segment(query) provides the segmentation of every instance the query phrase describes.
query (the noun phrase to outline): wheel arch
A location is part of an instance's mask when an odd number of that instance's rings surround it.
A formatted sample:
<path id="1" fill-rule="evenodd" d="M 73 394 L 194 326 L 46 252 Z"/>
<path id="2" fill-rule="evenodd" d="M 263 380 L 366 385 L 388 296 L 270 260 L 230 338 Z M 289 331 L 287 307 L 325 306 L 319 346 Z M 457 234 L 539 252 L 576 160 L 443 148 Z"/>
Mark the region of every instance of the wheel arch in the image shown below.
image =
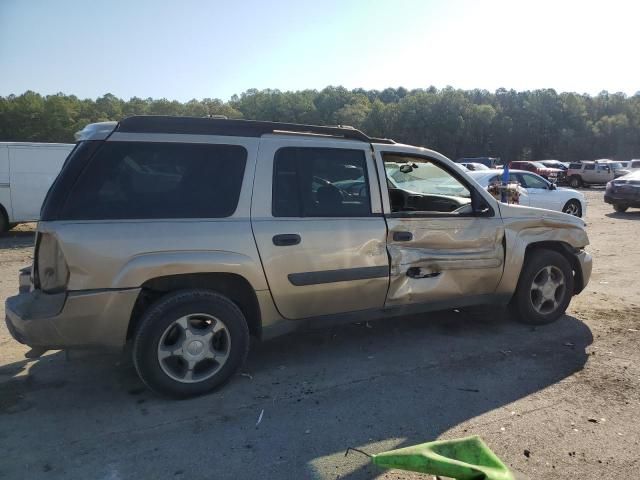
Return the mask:
<path id="1" fill-rule="evenodd" d="M 579 262 L 575 254 L 576 253 L 576 249 L 566 242 L 554 240 L 555 241 L 541 241 L 530 243 L 526 246 L 523 264 L 524 265 L 528 257 L 535 254 L 538 250 L 551 250 L 557 252 L 567 259 L 571 266 L 574 276 L 574 294 L 577 294 L 581 292 L 584 284 L 583 279 L 583 273 Z"/>
<path id="2" fill-rule="evenodd" d="M 159 276 L 146 280 L 141 286 L 140 292 L 132 310 L 127 331 L 127 340 L 133 338 L 143 314 L 150 305 L 165 294 L 179 290 L 194 289 L 205 289 L 217 292 L 225 296 L 235 303 L 242 312 L 247 322 L 250 334 L 258 338 L 262 337 L 262 322 L 260 308 L 255 291 L 247 279 L 238 274 L 221 272 L 199 272 Z"/>

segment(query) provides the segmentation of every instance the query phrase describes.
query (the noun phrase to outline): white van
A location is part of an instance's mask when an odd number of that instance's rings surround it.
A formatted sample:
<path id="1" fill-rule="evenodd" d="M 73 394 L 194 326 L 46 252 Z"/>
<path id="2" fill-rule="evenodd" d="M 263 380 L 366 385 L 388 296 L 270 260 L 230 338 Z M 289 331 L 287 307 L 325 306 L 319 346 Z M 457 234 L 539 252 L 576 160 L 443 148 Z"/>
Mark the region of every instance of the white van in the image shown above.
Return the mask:
<path id="1" fill-rule="evenodd" d="M 4 232 L 18 223 L 35 221 L 39 219 L 40 208 L 49 188 L 59 172 L 67 156 L 75 145 L 71 144 L 10 142 L 0 142 L 0 232 Z"/>

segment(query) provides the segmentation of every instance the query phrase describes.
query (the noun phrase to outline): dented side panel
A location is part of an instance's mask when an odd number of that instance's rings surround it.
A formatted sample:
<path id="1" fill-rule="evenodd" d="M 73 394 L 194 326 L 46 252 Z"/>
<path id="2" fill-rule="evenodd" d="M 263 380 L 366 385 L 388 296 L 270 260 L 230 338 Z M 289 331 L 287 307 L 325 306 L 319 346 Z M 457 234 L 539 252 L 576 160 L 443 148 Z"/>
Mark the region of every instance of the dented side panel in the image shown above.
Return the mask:
<path id="1" fill-rule="evenodd" d="M 386 306 L 423 302 L 439 301 L 469 296 L 488 294 L 494 292 L 502 276 L 504 265 L 504 227 L 500 217 L 456 217 L 432 218 L 386 218 L 389 230 L 388 239 L 388 248 L 391 264 L 391 277 Z M 408 241 L 394 241 L 394 232 L 411 232 L 412 239 Z"/>
<path id="2" fill-rule="evenodd" d="M 506 254 L 505 261 L 505 272 L 497 289 L 497 293 L 511 294 L 515 291 L 523 264 L 527 247 L 542 242 L 553 242 L 565 244 L 575 249 L 582 249 L 589 244 L 588 236 L 584 227 L 584 222 L 580 219 L 557 212 L 499 204 L 505 227 Z M 590 262 L 589 265 L 589 272 L 583 271 L 583 282 L 587 284 L 590 273 Z"/>

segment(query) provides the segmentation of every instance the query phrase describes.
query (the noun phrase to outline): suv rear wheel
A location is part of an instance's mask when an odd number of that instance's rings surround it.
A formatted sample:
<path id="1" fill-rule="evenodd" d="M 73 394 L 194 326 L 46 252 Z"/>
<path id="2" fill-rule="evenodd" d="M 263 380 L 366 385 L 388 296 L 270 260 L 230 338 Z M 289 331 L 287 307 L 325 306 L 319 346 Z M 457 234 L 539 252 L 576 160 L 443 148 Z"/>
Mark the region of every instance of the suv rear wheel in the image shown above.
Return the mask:
<path id="1" fill-rule="evenodd" d="M 511 309 L 518 319 L 524 323 L 539 325 L 550 323 L 562 316 L 568 307 L 574 291 L 574 279 L 572 269 L 567 259 L 560 253 L 547 249 L 533 251 L 528 254 L 518 282 L 516 292 L 511 303 Z"/>
<path id="2" fill-rule="evenodd" d="M 569 180 L 569 185 L 573 188 L 578 188 L 582 186 L 583 184 L 581 177 L 577 175 L 573 175 Z"/>
<path id="3" fill-rule="evenodd" d="M 133 349 L 133 361 L 139 376 L 148 387 L 157 393 L 177 398 L 185 398 L 206 393 L 225 383 L 245 361 L 249 346 L 249 332 L 246 320 L 239 308 L 229 299 L 217 293 L 207 290 L 183 290 L 168 294 L 160 299 L 145 312 L 135 335 Z"/>

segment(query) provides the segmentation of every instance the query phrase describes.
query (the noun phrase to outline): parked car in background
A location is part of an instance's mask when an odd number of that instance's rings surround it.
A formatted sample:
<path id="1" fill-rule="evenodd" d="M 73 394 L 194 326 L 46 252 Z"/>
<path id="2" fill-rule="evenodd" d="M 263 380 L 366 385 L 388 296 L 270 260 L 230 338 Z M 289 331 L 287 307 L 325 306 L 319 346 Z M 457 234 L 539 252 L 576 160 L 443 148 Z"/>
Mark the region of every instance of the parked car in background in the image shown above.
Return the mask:
<path id="1" fill-rule="evenodd" d="M 632 172 L 624 167 L 623 162 L 609 159 L 599 159 L 594 161 L 598 164 L 607 164 L 612 170 L 614 174 L 614 178 L 616 178 L 627 174 Z"/>
<path id="2" fill-rule="evenodd" d="M 605 202 L 613 205 L 614 210 L 618 212 L 625 212 L 629 207 L 640 208 L 640 169 L 633 172 L 608 182 L 606 188 L 604 196 Z"/>
<path id="3" fill-rule="evenodd" d="M 559 187 L 540 176 L 531 172 L 520 170 L 509 170 L 510 180 L 520 184 L 520 205 L 546 209 L 558 211 L 579 217 L 583 217 L 586 213 L 587 204 L 584 195 L 580 192 L 571 189 Z M 493 171 L 477 171 L 468 174 L 484 188 L 494 183 L 502 182 L 502 174 L 497 174 Z"/>
<path id="4" fill-rule="evenodd" d="M 36 235 L 33 267 L 20 273 L 20 294 L 5 300 L 6 323 L 13 338 L 34 348 L 28 355 L 35 358 L 48 349 L 110 347 L 121 351 L 127 344 L 138 375 L 151 390 L 177 398 L 207 393 L 230 379 L 245 361 L 252 336 L 267 339 L 307 327 L 368 320 L 481 304 L 511 307 L 515 319 L 539 326 L 559 319 L 590 279 L 592 257 L 584 250 L 589 241 L 583 220 L 560 213 L 499 203 L 456 164 L 436 151 L 369 137 L 356 129 L 206 118 L 143 116 L 86 127 L 44 203 Z"/>
<path id="5" fill-rule="evenodd" d="M 549 168 L 554 168 L 562 170 L 566 172 L 567 169 L 569 164 L 565 162 L 562 162 L 558 160 L 540 160 L 538 162 Z"/>
<path id="6" fill-rule="evenodd" d="M 574 162 L 570 163 L 567 173 L 567 181 L 572 188 L 578 188 L 584 185 L 604 185 L 611 180 L 620 176 L 624 175 L 629 172 L 624 171 L 619 163 L 616 162 L 602 161 L 588 161 Z"/>
<path id="7" fill-rule="evenodd" d="M 634 171 L 640 170 L 640 159 L 632 159 L 627 161 L 622 161 L 618 162 L 622 165 L 622 169 L 627 171 L 630 173 Z"/>
<path id="8" fill-rule="evenodd" d="M 41 206 L 49 188 L 58 174 L 67 156 L 75 145 L 71 144 L 9 142 L 0 142 L 0 232 L 4 232 L 19 223 L 38 221 Z"/>
<path id="9" fill-rule="evenodd" d="M 456 159 L 456 163 L 479 163 L 484 165 L 490 168 L 494 168 L 501 163 L 500 158 L 496 157 L 464 157 L 457 160 Z"/>
<path id="10" fill-rule="evenodd" d="M 509 163 L 509 169 L 516 169 L 525 170 L 537 174 L 554 183 L 563 183 L 567 175 L 564 170 L 557 168 L 550 168 L 539 162 L 533 161 L 513 161 Z"/>
<path id="11" fill-rule="evenodd" d="M 471 162 L 460 162 L 460 165 L 464 166 L 467 170 L 471 171 L 486 170 L 491 170 L 489 167 L 481 163 Z"/>

